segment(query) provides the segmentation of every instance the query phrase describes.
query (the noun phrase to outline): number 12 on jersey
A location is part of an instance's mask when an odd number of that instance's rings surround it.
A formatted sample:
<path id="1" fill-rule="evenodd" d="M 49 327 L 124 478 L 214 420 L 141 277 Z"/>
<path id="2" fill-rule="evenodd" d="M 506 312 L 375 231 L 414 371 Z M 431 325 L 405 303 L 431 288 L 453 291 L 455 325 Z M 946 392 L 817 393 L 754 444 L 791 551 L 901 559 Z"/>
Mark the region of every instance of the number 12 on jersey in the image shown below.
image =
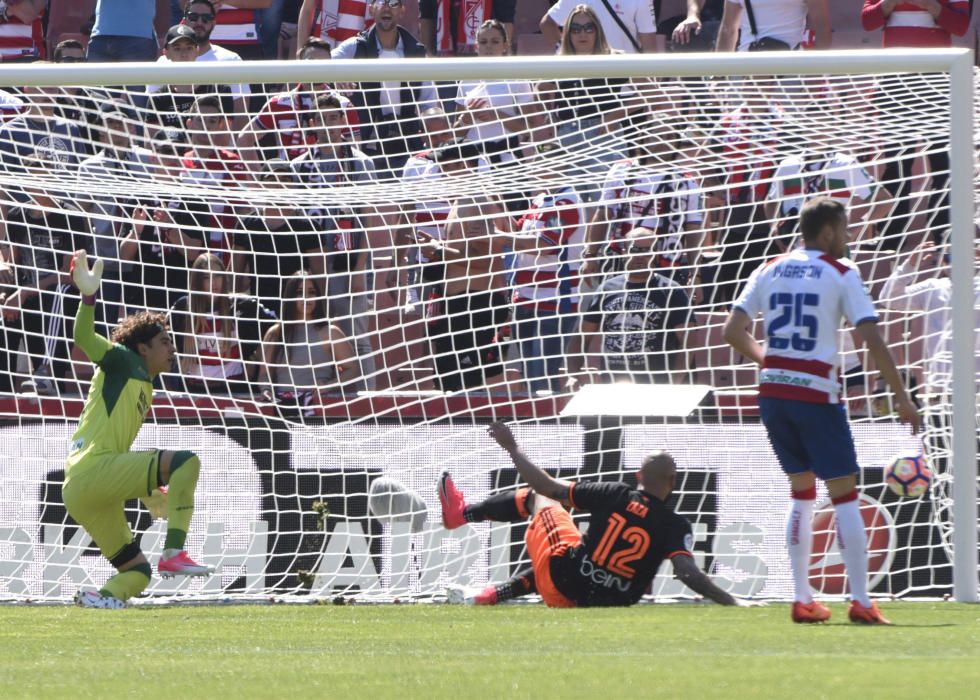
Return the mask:
<path id="1" fill-rule="evenodd" d="M 651 544 L 651 539 L 649 533 L 641 527 L 633 527 L 625 528 L 626 518 L 619 514 L 615 513 L 609 517 L 607 527 L 592 555 L 593 561 L 599 566 L 606 568 L 613 573 L 631 580 L 635 575 L 635 570 L 631 563 L 645 556 Z M 621 541 L 628 543 L 626 547 L 613 552 L 614 546 Z"/>
<path id="2" fill-rule="evenodd" d="M 815 348 L 818 331 L 818 316 L 806 312 L 808 308 L 816 308 L 819 304 L 819 295 L 814 293 L 798 293 L 778 292 L 770 295 L 769 310 L 779 312 L 769 325 L 767 335 L 770 348 L 780 350 L 790 347 L 794 350 L 805 352 L 811 351 Z M 797 330 L 789 337 L 776 335 L 785 327 L 790 325 Z"/>

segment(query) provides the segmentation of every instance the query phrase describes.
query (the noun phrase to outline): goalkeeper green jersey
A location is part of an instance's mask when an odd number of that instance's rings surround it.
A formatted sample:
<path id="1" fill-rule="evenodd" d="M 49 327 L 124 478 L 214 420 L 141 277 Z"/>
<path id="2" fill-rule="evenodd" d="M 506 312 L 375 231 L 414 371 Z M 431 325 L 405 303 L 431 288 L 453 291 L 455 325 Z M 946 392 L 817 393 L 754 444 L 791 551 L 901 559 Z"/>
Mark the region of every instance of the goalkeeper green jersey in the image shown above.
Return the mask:
<path id="1" fill-rule="evenodd" d="M 152 393 L 151 378 L 141 357 L 125 346 L 112 343 L 94 331 L 94 305 L 81 303 L 76 316 L 74 335 L 75 342 L 98 367 L 92 381 L 90 391 L 77 428 L 71 440 L 67 462 L 68 469 L 89 455 L 120 454 L 129 450 L 150 408 Z"/>

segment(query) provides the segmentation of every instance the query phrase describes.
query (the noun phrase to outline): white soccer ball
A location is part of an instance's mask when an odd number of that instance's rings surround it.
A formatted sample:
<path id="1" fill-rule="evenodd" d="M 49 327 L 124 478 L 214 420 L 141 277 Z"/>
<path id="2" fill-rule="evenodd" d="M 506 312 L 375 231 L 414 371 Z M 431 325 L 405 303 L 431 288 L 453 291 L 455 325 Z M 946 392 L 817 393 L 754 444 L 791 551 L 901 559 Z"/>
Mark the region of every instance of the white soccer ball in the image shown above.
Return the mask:
<path id="1" fill-rule="evenodd" d="M 381 520 L 389 522 L 409 522 L 411 531 L 417 533 L 422 531 L 427 517 L 427 506 L 419 494 L 413 491 L 396 479 L 388 477 L 379 477 L 371 483 L 368 496 L 368 506 L 372 515 Z"/>

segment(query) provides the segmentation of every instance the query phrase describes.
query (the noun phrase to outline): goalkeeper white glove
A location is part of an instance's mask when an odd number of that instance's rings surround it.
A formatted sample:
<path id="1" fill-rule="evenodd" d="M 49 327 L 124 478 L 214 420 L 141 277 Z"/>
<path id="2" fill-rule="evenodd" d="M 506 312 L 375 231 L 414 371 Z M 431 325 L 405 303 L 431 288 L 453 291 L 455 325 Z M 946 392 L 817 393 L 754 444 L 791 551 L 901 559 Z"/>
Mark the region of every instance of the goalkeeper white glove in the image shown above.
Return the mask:
<path id="1" fill-rule="evenodd" d="M 86 251 L 80 250 L 74 254 L 71 266 L 72 276 L 75 285 L 83 296 L 90 296 L 95 294 L 98 290 L 100 285 L 103 268 L 103 261 L 100 259 L 96 260 L 91 269 L 89 268 Z"/>

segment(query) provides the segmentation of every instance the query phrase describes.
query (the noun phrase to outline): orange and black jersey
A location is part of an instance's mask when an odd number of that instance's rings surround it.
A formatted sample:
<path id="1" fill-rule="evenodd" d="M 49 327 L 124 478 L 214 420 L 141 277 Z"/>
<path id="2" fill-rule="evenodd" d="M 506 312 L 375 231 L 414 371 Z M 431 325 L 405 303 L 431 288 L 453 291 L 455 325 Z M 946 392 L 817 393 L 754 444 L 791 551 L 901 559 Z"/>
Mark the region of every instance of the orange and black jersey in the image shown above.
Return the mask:
<path id="1" fill-rule="evenodd" d="M 663 561 L 678 554 L 691 555 L 693 539 L 690 523 L 653 495 L 641 490 L 632 489 L 624 483 L 607 482 L 571 484 L 568 500 L 574 507 L 591 513 L 588 530 L 580 545 L 569 550 L 565 556 L 553 559 L 551 565 L 552 577 L 557 588 L 579 606 L 623 606 L 635 604 L 647 589 Z"/>

